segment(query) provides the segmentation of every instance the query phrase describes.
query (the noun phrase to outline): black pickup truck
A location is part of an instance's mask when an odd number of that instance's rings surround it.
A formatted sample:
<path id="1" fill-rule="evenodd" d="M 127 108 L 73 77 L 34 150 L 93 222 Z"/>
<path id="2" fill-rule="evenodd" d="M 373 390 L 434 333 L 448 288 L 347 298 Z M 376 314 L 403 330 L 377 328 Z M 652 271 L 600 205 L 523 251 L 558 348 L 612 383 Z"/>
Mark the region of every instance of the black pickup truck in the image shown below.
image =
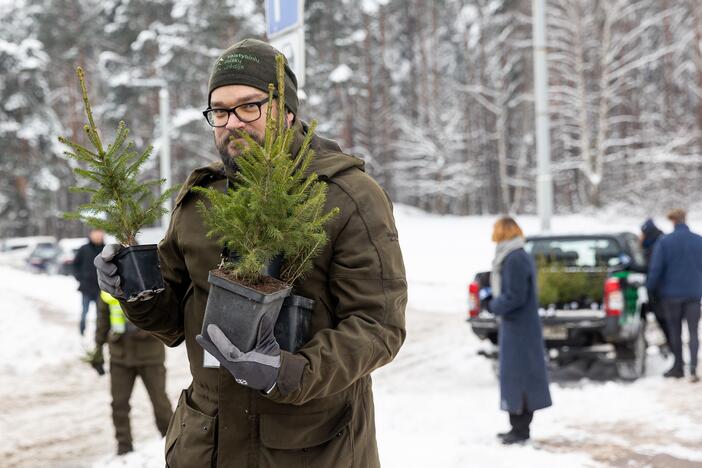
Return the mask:
<path id="1" fill-rule="evenodd" d="M 586 355 L 614 359 L 620 379 L 633 380 L 644 374 L 647 345 L 645 335 L 645 308 L 647 300 L 645 285 L 645 259 L 636 236 L 630 233 L 595 235 L 554 235 L 532 236 L 526 239 L 525 250 L 534 257 L 537 267 L 540 306 L 539 313 L 542 320 L 545 345 L 552 365 L 566 364 Z M 490 286 L 489 272 L 480 272 L 468 286 L 469 298 L 468 322 L 477 336 L 497 344 L 498 325 L 495 316 L 487 311 L 486 304 L 480 301 L 480 290 Z"/>

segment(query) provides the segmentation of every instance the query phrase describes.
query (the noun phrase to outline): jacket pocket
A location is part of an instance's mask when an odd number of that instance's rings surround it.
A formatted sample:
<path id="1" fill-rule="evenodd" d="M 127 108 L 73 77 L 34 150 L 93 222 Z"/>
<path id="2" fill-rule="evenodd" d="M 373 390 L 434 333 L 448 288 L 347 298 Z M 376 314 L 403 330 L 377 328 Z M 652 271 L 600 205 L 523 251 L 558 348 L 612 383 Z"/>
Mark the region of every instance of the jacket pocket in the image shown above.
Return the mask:
<path id="1" fill-rule="evenodd" d="M 216 433 L 217 417 L 212 417 L 198 411 L 189 404 L 186 390 L 182 390 L 174 415 L 171 420 L 165 439 L 165 449 L 166 467 L 171 468 L 187 468 L 212 467 L 216 446 Z"/>
<path id="2" fill-rule="evenodd" d="M 347 405 L 340 410 L 338 409 L 308 414 L 260 414 L 260 432 L 261 446 L 259 465 L 261 468 L 286 466 L 295 467 L 352 467 L 354 462 L 354 447 L 353 436 L 350 426 L 353 413 L 351 405 Z"/>

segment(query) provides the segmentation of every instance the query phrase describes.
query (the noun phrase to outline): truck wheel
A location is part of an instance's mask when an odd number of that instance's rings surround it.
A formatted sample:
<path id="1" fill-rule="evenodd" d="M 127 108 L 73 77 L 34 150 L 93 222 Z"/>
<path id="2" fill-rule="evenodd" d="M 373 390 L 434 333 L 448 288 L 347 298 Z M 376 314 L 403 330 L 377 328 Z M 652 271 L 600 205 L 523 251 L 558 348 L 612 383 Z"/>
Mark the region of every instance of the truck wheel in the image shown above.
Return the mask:
<path id="1" fill-rule="evenodd" d="M 643 376 L 645 372 L 647 343 L 646 343 L 644 327 L 642 326 L 634 340 L 616 347 L 616 366 L 619 377 L 624 380 L 633 381 Z"/>

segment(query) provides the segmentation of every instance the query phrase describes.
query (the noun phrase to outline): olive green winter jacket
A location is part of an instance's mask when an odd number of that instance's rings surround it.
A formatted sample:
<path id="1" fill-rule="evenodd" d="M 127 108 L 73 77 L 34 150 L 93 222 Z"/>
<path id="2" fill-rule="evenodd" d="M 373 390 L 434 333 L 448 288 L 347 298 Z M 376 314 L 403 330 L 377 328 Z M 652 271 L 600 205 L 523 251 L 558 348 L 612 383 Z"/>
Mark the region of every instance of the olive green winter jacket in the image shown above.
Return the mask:
<path id="1" fill-rule="evenodd" d="M 201 330 L 209 287 L 207 273 L 219 264 L 221 247 L 208 237 L 195 202 L 203 197 L 189 190 L 194 186 L 212 186 L 225 190 L 226 181 L 221 162 L 194 170 L 179 193 L 167 233 L 158 248 L 166 291 L 147 301 L 122 305 L 131 321 L 139 327 L 150 331 L 170 347 L 185 341 L 193 380 L 189 388 L 183 391 L 166 438 L 166 462 L 171 468 L 222 467 L 379 467 L 370 372 L 392 361 L 405 339 L 404 313 L 407 298 L 405 272 L 390 200 L 376 182 L 363 171 L 363 162 L 342 152 L 335 142 L 315 136 L 311 145 L 317 155 L 310 169 L 329 185 L 326 210 L 339 206 L 341 213 L 327 226 L 330 242 L 314 262 L 314 269 L 295 287 L 296 293 L 315 300 L 309 342 L 294 354 L 283 351 L 277 387 L 267 396 L 238 384 L 224 368 L 203 368 L 203 351 L 194 338 Z M 297 122 L 297 135 L 292 154 L 298 153 L 307 126 Z"/>
<path id="2" fill-rule="evenodd" d="M 138 367 L 158 365 L 163 366 L 165 361 L 165 350 L 163 344 L 146 332 L 130 325 L 128 333 L 113 333 L 110 329 L 110 313 L 108 305 L 100 297 L 97 301 L 96 332 L 95 336 L 96 346 L 100 348 L 107 342 L 109 351 L 111 364 L 117 364 L 127 367 Z"/>

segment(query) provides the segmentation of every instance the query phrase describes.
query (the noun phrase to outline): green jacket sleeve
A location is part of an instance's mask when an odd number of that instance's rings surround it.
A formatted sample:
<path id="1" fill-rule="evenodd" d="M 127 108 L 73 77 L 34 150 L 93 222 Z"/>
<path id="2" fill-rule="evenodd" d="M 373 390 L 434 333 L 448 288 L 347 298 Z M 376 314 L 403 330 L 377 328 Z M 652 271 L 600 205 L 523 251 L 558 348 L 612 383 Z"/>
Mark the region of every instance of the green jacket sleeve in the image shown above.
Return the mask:
<path id="1" fill-rule="evenodd" d="M 120 301 L 124 311 L 129 320 L 140 329 L 148 331 L 170 348 L 176 346 L 184 340 L 183 312 L 181 304 L 190 283 L 184 259 L 178 247 L 175 225 L 178 221 L 179 207 L 176 207 L 171 218 L 171 222 L 164 238 L 158 245 L 159 260 L 165 288 L 162 292 L 147 301 L 129 302 Z"/>
<path id="2" fill-rule="evenodd" d="M 380 187 L 372 181 L 367 187 L 355 187 L 355 192 L 348 186 L 339 185 L 348 197 L 342 212 L 347 212 L 344 226 L 332 242 L 333 254 L 329 272 L 328 285 L 334 304 L 329 304 L 337 326 L 317 332 L 311 341 L 296 354 L 284 352 L 277 386 L 268 398 L 285 403 L 302 404 L 313 399 L 337 393 L 349 387 L 359 379 L 391 361 L 399 350 L 405 338 L 405 322 L 404 317 L 407 295 L 405 272 L 390 202 Z M 359 199 L 353 199 L 352 193 L 359 193 Z"/>
<path id="3" fill-rule="evenodd" d="M 109 307 L 100 297 L 96 302 L 96 325 L 95 342 L 97 348 L 101 348 L 107 341 L 110 328 L 110 320 Z"/>

